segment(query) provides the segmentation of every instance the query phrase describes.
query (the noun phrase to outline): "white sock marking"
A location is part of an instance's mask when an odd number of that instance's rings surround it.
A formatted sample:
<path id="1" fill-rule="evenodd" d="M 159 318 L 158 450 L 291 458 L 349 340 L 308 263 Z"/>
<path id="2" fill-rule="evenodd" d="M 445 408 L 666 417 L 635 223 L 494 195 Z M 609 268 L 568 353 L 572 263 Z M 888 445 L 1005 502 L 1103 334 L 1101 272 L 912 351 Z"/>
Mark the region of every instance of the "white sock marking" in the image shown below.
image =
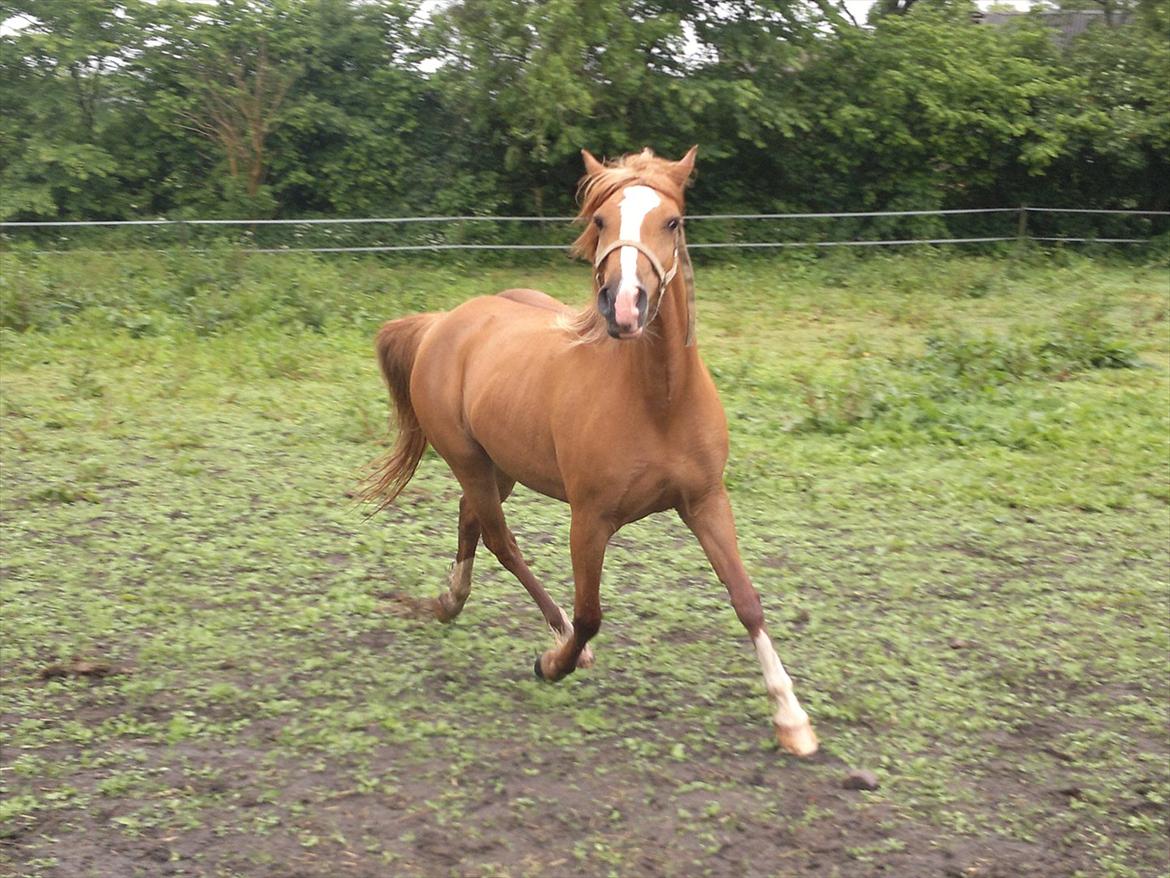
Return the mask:
<path id="1" fill-rule="evenodd" d="M 793 727 L 809 724 L 808 716 L 799 703 L 794 693 L 792 683 L 773 647 L 772 643 L 765 630 L 760 630 L 754 639 L 754 644 L 763 672 L 768 693 L 774 708 L 774 724 L 785 727 Z"/>
<path id="2" fill-rule="evenodd" d="M 473 558 L 469 558 L 462 561 L 457 561 L 452 567 L 449 578 L 449 592 L 456 602 L 461 605 L 466 601 L 470 591 L 473 563 Z"/>

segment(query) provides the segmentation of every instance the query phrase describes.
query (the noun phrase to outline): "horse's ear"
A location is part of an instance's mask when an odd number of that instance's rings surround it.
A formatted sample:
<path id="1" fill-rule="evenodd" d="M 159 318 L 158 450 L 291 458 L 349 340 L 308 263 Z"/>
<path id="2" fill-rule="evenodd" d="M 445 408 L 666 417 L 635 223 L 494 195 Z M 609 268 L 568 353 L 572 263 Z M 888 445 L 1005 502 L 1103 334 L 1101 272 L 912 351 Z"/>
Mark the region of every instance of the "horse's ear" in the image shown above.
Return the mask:
<path id="1" fill-rule="evenodd" d="M 584 164 L 587 175 L 592 176 L 601 172 L 604 168 L 603 164 L 597 159 L 586 149 L 582 149 L 581 152 L 584 162 Z"/>
<path id="2" fill-rule="evenodd" d="M 694 169 L 695 158 L 698 148 L 696 144 L 678 161 L 671 164 L 669 172 L 670 175 L 680 187 L 685 187 Z"/>

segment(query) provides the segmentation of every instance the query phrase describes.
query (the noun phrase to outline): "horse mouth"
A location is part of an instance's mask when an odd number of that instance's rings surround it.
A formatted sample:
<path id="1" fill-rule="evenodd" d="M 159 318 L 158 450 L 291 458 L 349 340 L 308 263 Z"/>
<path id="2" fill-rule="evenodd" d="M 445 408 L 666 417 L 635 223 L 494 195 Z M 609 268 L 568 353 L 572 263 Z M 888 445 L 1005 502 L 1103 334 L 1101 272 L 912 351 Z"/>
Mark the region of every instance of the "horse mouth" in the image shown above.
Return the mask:
<path id="1" fill-rule="evenodd" d="M 641 337 L 644 333 L 644 327 L 640 326 L 632 330 L 622 330 L 615 327 L 610 327 L 609 333 L 612 338 L 624 341 L 635 340 Z"/>

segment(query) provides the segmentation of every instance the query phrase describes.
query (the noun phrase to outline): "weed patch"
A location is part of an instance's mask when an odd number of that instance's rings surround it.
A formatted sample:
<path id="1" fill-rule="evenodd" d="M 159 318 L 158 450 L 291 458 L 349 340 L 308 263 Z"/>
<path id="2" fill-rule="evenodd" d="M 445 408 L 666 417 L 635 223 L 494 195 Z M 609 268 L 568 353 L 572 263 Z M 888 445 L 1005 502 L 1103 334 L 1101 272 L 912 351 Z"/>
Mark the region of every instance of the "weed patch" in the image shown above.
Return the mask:
<path id="1" fill-rule="evenodd" d="M 1001 332 L 954 329 L 926 334 L 920 354 L 877 357 L 858 351 L 865 345 L 853 338 L 846 351 L 848 365 L 839 373 L 819 382 L 804 374 L 794 376 L 805 411 L 790 424 L 792 432 L 813 432 L 835 435 L 870 425 L 877 429 L 883 441 L 971 444 L 982 440 L 1014 447 L 1061 443 L 1057 434 L 1043 428 L 1060 408 L 1059 395 L 1038 386 L 1037 382 L 1068 381 L 1095 369 L 1132 369 L 1141 365 L 1135 342 L 1126 339 L 1105 317 L 1105 306 L 1092 302 L 1072 310 L 1048 326 L 1011 327 Z M 1029 409 L 1032 429 L 1019 430 L 1008 411 L 1028 405 L 1043 397 L 1046 403 Z"/>
<path id="2" fill-rule="evenodd" d="M 446 627 L 400 611 L 443 586 L 455 548 L 458 487 L 433 453 L 395 506 L 368 520 L 351 495 L 366 463 L 385 449 L 387 404 L 370 345 L 380 320 L 523 284 L 578 303 L 588 288 L 588 269 L 535 263 L 527 269 L 222 254 L 6 257 L 0 292 L 2 498 L 0 872 L 50 878 L 91 873 L 282 876 L 356 873 L 404 875 L 852 875 L 1155 875 L 1164 870 L 1170 776 L 1166 768 L 1170 458 L 1170 328 L 1164 269 L 1081 259 L 931 257 L 735 260 L 697 266 L 700 343 L 726 407 L 733 446 L 728 475 L 742 550 L 781 654 L 823 739 L 824 754 L 804 763 L 774 751 L 756 655 L 693 538 L 674 516 L 656 516 L 622 530 L 608 549 L 596 667 L 551 686 L 531 679 L 532 656 L 548 644 L 541 617 L 522 588 L 481 549 L 467 609 Z M 567 507 L 519 488 L 505 509 L 534 572 L 563 605 L 571 602 Z M 843 790 L 841 779 L 856 768 L 880 778 L 878 790 Z"/>

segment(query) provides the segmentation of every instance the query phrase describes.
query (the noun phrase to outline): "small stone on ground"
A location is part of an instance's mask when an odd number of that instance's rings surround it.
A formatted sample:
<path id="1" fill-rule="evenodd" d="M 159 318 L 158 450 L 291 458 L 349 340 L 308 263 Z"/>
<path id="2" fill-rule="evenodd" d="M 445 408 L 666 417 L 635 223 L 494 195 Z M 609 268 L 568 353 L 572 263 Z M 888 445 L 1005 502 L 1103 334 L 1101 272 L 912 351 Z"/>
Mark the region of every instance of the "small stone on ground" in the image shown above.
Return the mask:
<path id="1" fill-rule="evenodd" d="M 872 771 L 861 769 L 856 769 L 849 772 L 842 781 L 842 785 L 845 789 L 854 790 L 865 790 L 870 791 L 877 790 L 880 785 L 877 777 Z"/>

